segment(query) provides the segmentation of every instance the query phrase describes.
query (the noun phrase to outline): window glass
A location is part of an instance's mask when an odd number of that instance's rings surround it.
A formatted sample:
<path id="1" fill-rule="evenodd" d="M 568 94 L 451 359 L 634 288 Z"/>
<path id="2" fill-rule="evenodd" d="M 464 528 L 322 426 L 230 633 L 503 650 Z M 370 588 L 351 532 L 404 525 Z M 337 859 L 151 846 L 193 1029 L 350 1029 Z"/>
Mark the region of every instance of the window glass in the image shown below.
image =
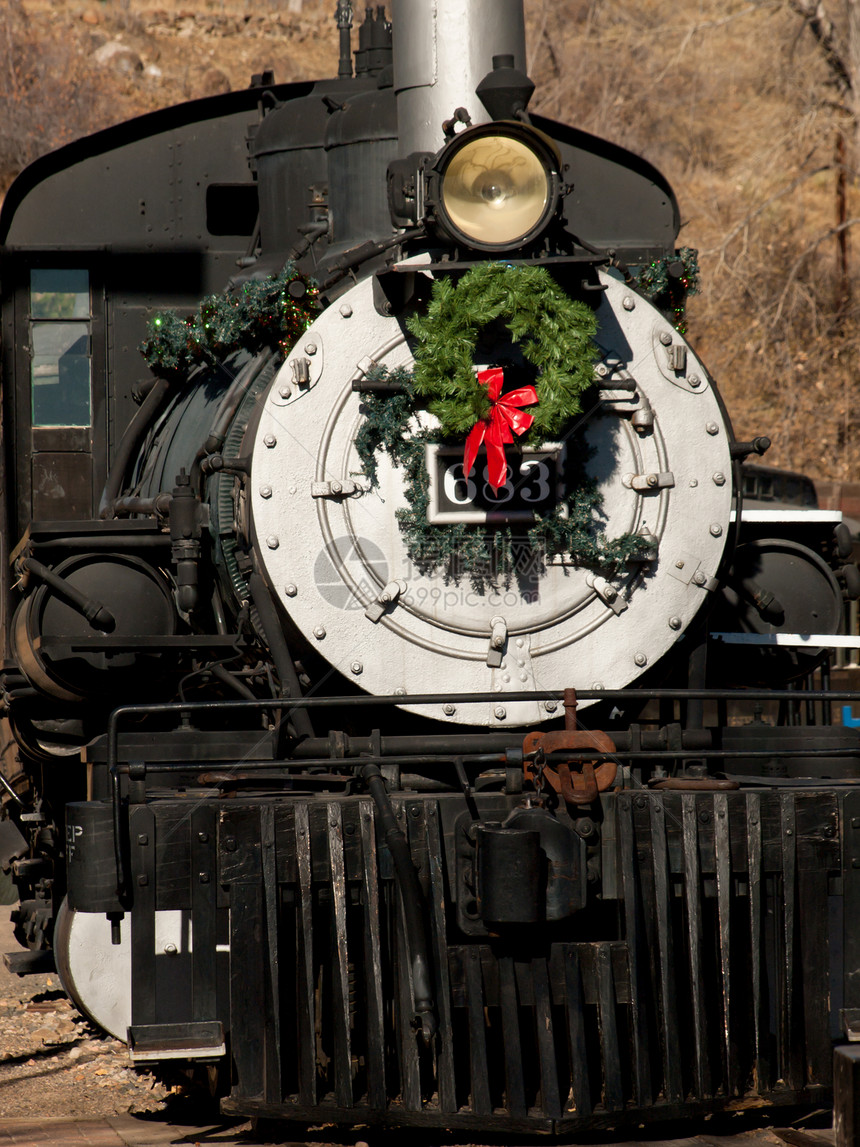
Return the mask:
<path id="1" fill-rule="evenodd" d="M 88 318 L 90 314 L 88 271 L 77 269 L 32 269 L 30 297 L 31 317 L 35 319 L 65 319 Z"/>
<path id="2" fill-rule="evenodd" d="M 32 397 L 32 426 L 37 427 L 88 427 L 91 421 L 91 367 L 88 323 L 76 322 L 39 322 L 32 325 L 33 353 L 31 367 Z"/>

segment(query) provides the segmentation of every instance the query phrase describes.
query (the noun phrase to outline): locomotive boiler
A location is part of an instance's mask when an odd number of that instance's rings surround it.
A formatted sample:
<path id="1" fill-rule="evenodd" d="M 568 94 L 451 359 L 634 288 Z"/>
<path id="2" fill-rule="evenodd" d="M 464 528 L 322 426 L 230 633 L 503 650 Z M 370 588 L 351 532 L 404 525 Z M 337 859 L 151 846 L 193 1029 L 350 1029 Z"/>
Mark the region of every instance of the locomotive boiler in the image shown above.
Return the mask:
<path id="1" fill-rule="evenodd" d="M 166 109 L 83 139 L 37 161 L 13 184 L 0 213 L 3 400 L 3 862 L 19 887 L 17 971 L 54 959 L 66 992 L 93 1021 L 127 1043 L 132 1061 L 206 1067 L 227 1112 L 313 1121 L 566 1132 L 760 1106 L 830 1103 L 835 1059 L 849 1086 L 860 1015 L 860 736 L 830 679 L 830 651 L 845 645 L 843 601 L 859 589 L 850 536 L 835 514 L 800 505 L 743 508 L 743 461 L 767 449 L 767 437 L 738 442 L 713 379 L 684 336 L 684 301 L 698 274 L 693 251 L 675 248 L 680 222 L 672 189 L 651 165 L 610 143 L 530 112 L 521 0 L 394 0 L 391 15 L 368 8 L 354 43 L 351 5 L 339 2 L 340 74 L 332 80 L 278 86 L 262 71 L 247 90 Z"/>

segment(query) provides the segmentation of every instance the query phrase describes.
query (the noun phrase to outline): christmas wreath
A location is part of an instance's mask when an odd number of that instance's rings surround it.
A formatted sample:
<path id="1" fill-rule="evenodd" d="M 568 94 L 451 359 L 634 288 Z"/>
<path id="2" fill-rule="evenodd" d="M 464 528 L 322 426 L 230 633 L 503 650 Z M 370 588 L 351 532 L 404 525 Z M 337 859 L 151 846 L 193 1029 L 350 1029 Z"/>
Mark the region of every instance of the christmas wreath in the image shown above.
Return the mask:
<path id="1" fill-rule="evenodd" d="M 538 447 L 548 439 L 569 438 L 585 390 L 593 384 L 596 320 L 591 308 L 565 295 L 544 268 L 485 263 L 472 268 L 458 281 L 437 277 L 426 314 L 410 318 L 408 326 L 416 341 L 413 372 L 372 371 L 371 379 L 389 381 L 396 393 L 367 395 L 363 401 L 364 420 L 356 437 L 356 448 L 371 486 L 377 486 L 377 453 L 382 450 L 404 471 L 407 507 L 396 514 L 411 559 L 423 573 L 441 570 L 456 578 L 458 562 L 470 575 L 474 588 L 482 588 L 497 575 L 508 575 L 557 554 L 612 570 L 642 550 L 643 540 L 634 534 L 607 541 L 595 527 L 601 504 L 596 484 L 585 476 L 583 465 L 589 453 L 584 445 L 568 450 L 567 495 L 548 514 L 535 513 L 533 525 L 428 523 L 429 479 L 425 463 L 425 444 L 464 441 L 463 475 L 469 477 L 481 444 L 486 446 L 489 484 L 497 491 L 505 482 L 509 467 L 503 449 L 518 438 L 522 446 Z M 475 370 L 476 349 L 489 328 L 502 325 L 533 375 L 533 383 L 506 391 L 503 369 Z M 423 409 L 435 416 L 439 427 L 416 429 L 415 416 Z"/>
<path id="2" fill-rule="evenodd" d="M 475 352 L 480 332 L 501 319 L 526 360 L 537 372 L 535 387 L 537 408 L 531 411 L 532 420 L 523 444 L 532 444 L 558 435 L 580 408 L 580 395 L 593 383 L 593 366 L 599 354 L 592 340 L 596 332 L 596 318 L 588 306 L 566 296 L 543 267 L 510 265 L 490 262 L 474 266 L 457 282 L 444 276 L 435 280 L 427 314 L 413 317 L 407 325 L 417 341 L 413 377 L 415 394 L 429 400 L 427 408 L 439 421 L 439 433 L 444 439 L 469 433 L 477 421 L 490 421 L 493 404 L 491 394 L 474 370 Z"/>

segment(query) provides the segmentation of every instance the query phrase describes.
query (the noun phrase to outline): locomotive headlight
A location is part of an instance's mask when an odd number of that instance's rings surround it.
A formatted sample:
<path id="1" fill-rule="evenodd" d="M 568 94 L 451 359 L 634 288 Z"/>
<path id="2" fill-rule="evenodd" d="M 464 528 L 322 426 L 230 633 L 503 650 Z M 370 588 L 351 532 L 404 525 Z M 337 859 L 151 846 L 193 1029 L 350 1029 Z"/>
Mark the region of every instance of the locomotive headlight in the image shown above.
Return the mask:
<path id="1" fill-rule="evenodd" d="M 499 250 L 523 244 L 540 235 L 555 213 L 559 191 L 559 159 L 550 141 L 532 130 L 515 123 L 492 123 L 463 131 L 438 156 L 434 164 L 429 197 L 433 203 L 437 226 L 451 238 L 480 250 Z"/>

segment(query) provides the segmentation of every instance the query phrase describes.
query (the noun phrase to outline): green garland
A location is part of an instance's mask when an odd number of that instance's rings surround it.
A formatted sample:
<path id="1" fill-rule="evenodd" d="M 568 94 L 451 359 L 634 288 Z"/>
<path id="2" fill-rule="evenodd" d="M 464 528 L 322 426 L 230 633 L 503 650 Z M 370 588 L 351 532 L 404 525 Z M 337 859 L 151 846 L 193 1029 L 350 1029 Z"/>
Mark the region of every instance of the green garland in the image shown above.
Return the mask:
<path id="1" fill-rule="evenodd" d="M 551 556 L 563 554 L 583 564 L 613 572 L 643 551 L 643 538 L 630 534 L 608 541 L 597 532 L 595 518 L 601 504 L 596 482 L 579 473 L 566 500 L 545 517 L 537 515 L 533 524 L 517 523 L 490 527 L 465 523 L 433 525 L 426 520 L 430 494 L 424 444 L 442 439 L 439 430 L 414 431 L 409 422 L 414 417 L 417 389 L 413 375 L 402 368 L 389 372 L 384 368 L 375 368 L 367 373 L 369 381 L 386 381 L 403 389 L 392 395 L 368 394 L 361 399 L 364 418 L 354 443 L 371 488 L 378 487 L 377 454 L 382 450 L 404 471 L 407 508 L 395 512 L 411 560 L 423 575 L 442 571 L 447 580 L 456 580 L 461 572 L 468 572 L 474 591 L 483 593 L 499 576 L 509 581 L 516 572 L 534 572 Z M 569 467 L 586 459 L 589 450 L 582 444 L 568 451 Z"/>
<path id="2" fill-rule="evenodd" d="M 139 348 L 151 369 L 157 374 L 169 377 L 187 374 L 195 365 L 215 363 L 240 348 L 255 353 L 264 347 L 280 347 L 285 354 L 315 318 L 318 310 L 316 303 L 317 291 L 315 284 L 298 273 L 291 262 L 278 275 L 246 282 L 238 290 L 205 297 L 195 314 L 181 318 L 174 312 L 157 313 L 148 325 L 148 336 Z"/>
<path id="3" fill-rule="evenodd" d="M 480 332 L 499 320 L 537 373 L 535 384 L 540 403 L 528 409 L 535 422 L 522 440 L 523 445 L 536 444 L 558 435 L 580 409 L 580 396 L 593 382 L 593 366 L 600 354 L 592 341 L 596 331 L 596 318 L 587 304 L 568 298 L 543 267 L 486 262 L 474 266 L 457 282 L 445 275 L 435 278 L 427 313 L 410 319 L 406 325 L 417 340 L 413 381 L 415 394 L 429 400 L 427 409 L 439 420 L 441 437 L 462 438 L 478 420 L 488 418 L 490 406 L 486 388 L 478 382 L 474 368 L 476 346 Z"/>
<path id="4" fill-rule="evenodd" d="M 655 306 L 672 316 L 673 324 L 680 334 L 686 334 L 686 301 L 688 297 L 697 293 L 699 288 L 698 250 L 683 246 L 674 256 L 654 261 L 640 271 L 636 279 L 636 286 Z M 681 273 L 677 274 L 679 262 L 681 266 Z"/>

